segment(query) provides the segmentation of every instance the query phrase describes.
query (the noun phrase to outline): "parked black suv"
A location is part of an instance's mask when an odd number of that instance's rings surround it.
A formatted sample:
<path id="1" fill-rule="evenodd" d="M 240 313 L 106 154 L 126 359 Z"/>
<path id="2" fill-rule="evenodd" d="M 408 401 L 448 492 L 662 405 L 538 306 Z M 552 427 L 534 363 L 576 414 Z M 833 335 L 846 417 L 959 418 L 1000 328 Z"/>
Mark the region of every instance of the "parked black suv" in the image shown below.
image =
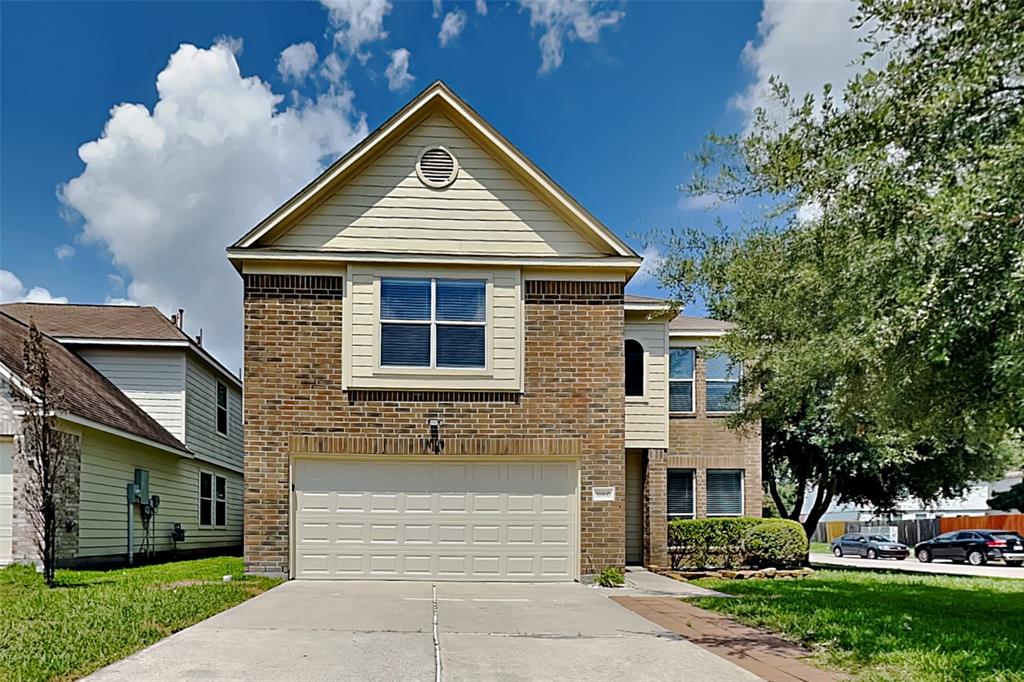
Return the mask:
<path id="1" fill-rule="evenodd" d="M 1024 561 L 1024 537 L 1013 531 L 989 530 L 963 530 L 945 533 L 915 546 L 915 554 L 919 561 L 928 563 L 934 560 L 951 560 L 958 563 L 966 562 L 972 565 L 979 566 L 991 561 L 1003 561 L 1008 566 L 1021 566 Z"/>

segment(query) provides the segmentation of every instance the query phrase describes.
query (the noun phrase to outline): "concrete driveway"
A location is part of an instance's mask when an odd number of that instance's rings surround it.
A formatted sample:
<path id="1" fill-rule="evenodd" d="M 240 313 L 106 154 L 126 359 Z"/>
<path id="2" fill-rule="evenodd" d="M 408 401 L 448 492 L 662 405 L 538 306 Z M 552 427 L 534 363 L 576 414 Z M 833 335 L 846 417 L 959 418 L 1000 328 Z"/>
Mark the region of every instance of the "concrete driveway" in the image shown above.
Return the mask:
<path id="1" fill-rule="evenodd" d="M 1001 563 L 993 563 L 982 566 L 974 566 L 946 561 L 934 561 L 930 563 L 922 563 L 911 557 L 901 561 L 890 559 L 870 559 L 846 556 L 837 558 L 831 554 L 812 553 L 809 558 L 812 565 L 819 568 L 837 567 L 932 574 L 1000 578 L 1009 578 L 1024 579 L 1024 567 L 1009 567 Z"/>
<path id="2" fill-rule="evenodd" d="M 442 680 L 699 680 L 703 682 L 747 681 L 759 678 L 614 603 L 598 590 L 576 584 L 498 584 L 438 583 L 435 598 L 430 583 L 358 581 L 330 582 L 292 581 L 164 640 L 89 677 L 94 682 L 128 681 L 231 680 L 433 680 L 435 676 L 433 609 L 436 602 Z"/>

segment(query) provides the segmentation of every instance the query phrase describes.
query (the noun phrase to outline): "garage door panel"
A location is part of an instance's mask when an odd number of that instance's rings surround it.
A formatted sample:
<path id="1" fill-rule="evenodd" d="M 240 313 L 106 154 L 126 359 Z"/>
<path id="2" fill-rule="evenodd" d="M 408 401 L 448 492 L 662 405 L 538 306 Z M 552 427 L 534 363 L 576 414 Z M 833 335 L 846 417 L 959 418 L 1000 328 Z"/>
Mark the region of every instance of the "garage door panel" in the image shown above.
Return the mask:
<path id="1" fill-rule="evenodd" d="M 435 462 L 425 463 L 346 461 L 296 460 L 294 466 L 296 522 L 296 578 L 343 578 L 477 580 L 574 580 L 578 534 L 576 518 L 576 466 L 569 462 Z"/>

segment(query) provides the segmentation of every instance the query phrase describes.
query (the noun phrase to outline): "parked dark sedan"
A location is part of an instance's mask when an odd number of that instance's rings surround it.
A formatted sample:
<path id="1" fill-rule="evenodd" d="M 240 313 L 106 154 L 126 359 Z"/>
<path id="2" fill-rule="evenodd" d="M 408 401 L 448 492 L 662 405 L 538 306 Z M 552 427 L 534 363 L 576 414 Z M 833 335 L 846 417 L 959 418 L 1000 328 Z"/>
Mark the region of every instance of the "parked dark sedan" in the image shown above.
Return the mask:
<path id="1" fill-rule="evenodd" d="M 854 556 L 865 557 L 869 559 L 884 558 L 895 558 L 899 560 L 905 559 L 909 554 L 909 550 L 907 546 L 880 535 L 869 535 L 857 533 L 844 535 L 834 540 L 831 544 L 833 554 L 837 557 L 848 556 Z"/>
<path id="2" fill-rule="evenodd" d="M 1024 537 L 1013 531 L 987 530 L 963 530 L 945 533 L 915 546 L 915 554 L 919 561 L 928 563 L 934 560 L 949 560 L 959 563 L 965 562 L 977 566 L 983 565 L 989 561 L 1002 561 L 1008 566 L 1021 566 L 1024 562 Z"/>

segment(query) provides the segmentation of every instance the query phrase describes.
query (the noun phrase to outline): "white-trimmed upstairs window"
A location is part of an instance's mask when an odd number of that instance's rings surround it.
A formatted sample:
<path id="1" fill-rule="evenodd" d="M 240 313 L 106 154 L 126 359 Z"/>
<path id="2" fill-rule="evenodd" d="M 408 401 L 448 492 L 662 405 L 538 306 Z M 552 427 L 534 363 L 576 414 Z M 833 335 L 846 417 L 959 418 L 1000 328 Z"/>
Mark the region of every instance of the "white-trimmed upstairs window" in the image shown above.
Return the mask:
<path id="1" fill-rule="evenodd" d="M 741 516 L 743 512 L 744 501 L 743 488 L 743 477 L 744 473 L 742 469 L 708 469 L 706 473 L 707 479 L 707 516 L 715 517 Z"/>
<path id="2" fill-rule="evenodd" d="M 692 413 L 694 409 L 694 379 L 695 351 L 691 348 L 671 348 L 670 353 L 669 384 L 669 411 L 673 413 Z"/>
<path id="3" fill-rule="evenodd" d="M 228 391 L 226 385 L 217 381 L 216 406 L 216 428 L 217 432 L 223 435 L 228 435 Z"/>
<path id="4" fill-rule="evenodd" d="M 740 409 L 740 401 L 739 384 L 741 373 L 741 365 L 730 357 L 724 354 L 705 357 L 706 395 L 706 412 L 711 413 L 723 413 L 734 412 Z"/>
<path id="5" fill-rule="evenodd" d="M 200 472 L 199 519 L 199 525 L 209 527 L 222 527 L 226 525 L 226 478 L 207 472 Z"/>
<path id="6" fill-rule="evenodd" d="M 486 281 L 470 279 L 381 278 L 380 283 L 380 366 L 385 367 L 439 368 L 486 368 Z"/>
<path id="7" fill-rule="evenodd" d="M 693 469 L 678 469 L 668 468 L 667 473 L 667 514 L 669 519 L 693 519 L 695 515 L 695 478 Z"/>

